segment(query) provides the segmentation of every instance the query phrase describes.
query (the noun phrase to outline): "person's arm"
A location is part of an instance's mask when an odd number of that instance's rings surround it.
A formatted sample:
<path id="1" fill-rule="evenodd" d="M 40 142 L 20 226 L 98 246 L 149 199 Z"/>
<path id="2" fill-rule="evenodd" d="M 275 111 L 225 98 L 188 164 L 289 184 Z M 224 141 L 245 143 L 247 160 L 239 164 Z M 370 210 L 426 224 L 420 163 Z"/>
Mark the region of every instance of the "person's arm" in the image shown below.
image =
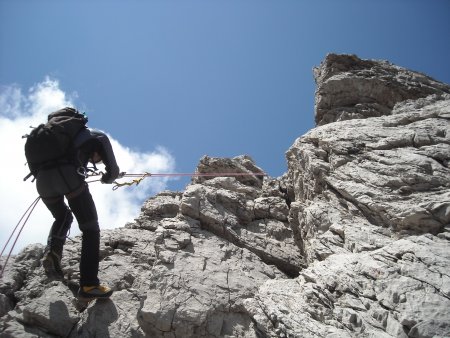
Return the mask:
<path id="1" fill-rule="evenodd" d="M 102 183 L 113 183 L 118 176 L 119 176 L 120 170 L 117 164 L 113 150 L 110 142 L 107 136 L 103 134 L 97 134 L 96 137 L 100 144 L 99 153 L 105 166 L 106 171 L 103 175 L 101 179 Z"/>

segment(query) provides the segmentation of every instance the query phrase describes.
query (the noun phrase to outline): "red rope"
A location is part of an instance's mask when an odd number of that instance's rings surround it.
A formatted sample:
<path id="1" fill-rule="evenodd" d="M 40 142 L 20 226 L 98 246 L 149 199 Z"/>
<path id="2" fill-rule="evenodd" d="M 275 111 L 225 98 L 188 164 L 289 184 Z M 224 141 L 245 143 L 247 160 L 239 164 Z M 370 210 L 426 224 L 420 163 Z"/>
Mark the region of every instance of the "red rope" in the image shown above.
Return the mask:
<path id="1" fill-rule="evenodd" d="M 267 174 L 263 172 L 257 173 L 235 173 L 231 172 L 213 173 L 197 173 L 199 172 L 193 173 L 146 173 L 139 174 L 130 173 L 121 173 L 118 178 L 131 177 L 136 177 L 142 179 L 146 177 L 168 177 L 185 176 L 208 177 L 216 177 L 237 176 L 266 176 Z M 89 175 L 91 177 L 102 175 L 102 172 L 96 172 Z M 91 183 L 101 181 L 100 179 L 92 180 L 86 182 Z M 128 185 L 137 184 L 134 181 L 129 184 L 125 183 L 124 185 Z M 116 188 L 123 184 L 116 184 Z"/>
<path id="2" fill-rule="evenodd" d="M 0 257 L 1 258 L 11 239 L 18 228 L 23 219 L 25 218 L 25 220 L 22 225 L 9 252 L 9 253 L 3 266 L 0 274 L 0 278 L 3 277 L 3 274 L 5 270 L 7 264 L 14 248 L 22 231 L 30 216 L 34 209 L 38 203 L 41 197 L 40 196 L 35 199 L 22 216 L 12 232 L 8 240 L 4 246 L 1 252 Z"/>
<path id="3" fill-rule="evenodd" d="M 207 176 L 211 177 L 230 176 L 266 176 L 266 174 L 262 172 L 260 173 L 237 173 L 223 172 L 221 173 L 145 173 L 149 175 L 148 176 L 152 177 L 152 176 L 156 177 L 171 176 Z M 145 175 L 146 174 L 129 174 L 125 173 L 122 177 L 141 177 Z"/>
<path id="4" fill-rule="evenodd" d="M 205 176 L 214 177 L 223 176 L 221 177 L 228 176 L 253 176 L 257 175 L 261 176 L 265 176 L 265 173 L 158 173 L 152 174 L 147 172 L 143 174 L 133 174 L 121 173 L 118 178 L 131 177 L 138 177 L 130 182 L 118 183 L 120 182 L 114 181 L 115 184 L 112 189 L 116 190 L 120 187 L 125 186 L 138 185 L 144 178 L 149 177 L 159 177 L 182 176 Z M 93 180 L 88 183 L 94 182 Z"/>

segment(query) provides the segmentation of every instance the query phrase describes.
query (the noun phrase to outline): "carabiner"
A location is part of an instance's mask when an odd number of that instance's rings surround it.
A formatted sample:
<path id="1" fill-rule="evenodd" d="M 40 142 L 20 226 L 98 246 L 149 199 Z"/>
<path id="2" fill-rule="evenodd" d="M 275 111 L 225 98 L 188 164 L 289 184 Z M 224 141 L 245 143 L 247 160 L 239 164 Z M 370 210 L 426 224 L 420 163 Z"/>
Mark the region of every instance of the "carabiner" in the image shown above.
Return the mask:
<path id="1" fill-rule="evenodd" d="M 81 166 L 77 168 L 77 172 L 79 175 L 85 177 L 83 178 L 88 178 L 87 169 L 85 167 Z"/>

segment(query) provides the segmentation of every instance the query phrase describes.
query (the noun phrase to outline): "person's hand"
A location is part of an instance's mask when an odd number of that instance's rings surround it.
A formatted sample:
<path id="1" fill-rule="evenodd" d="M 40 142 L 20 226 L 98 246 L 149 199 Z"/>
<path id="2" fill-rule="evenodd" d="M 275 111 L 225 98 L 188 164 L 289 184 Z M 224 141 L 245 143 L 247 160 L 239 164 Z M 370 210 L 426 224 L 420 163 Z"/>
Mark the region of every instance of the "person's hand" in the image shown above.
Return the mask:
<path id="1" fill-rule="evenodd" d="M 114 182 L 115 178 L 112 178 L 110 174 L 110 173 L 107 172 L 103 174 L 101 178 L 101 182 L 103 183 L 110 184 Z"/>

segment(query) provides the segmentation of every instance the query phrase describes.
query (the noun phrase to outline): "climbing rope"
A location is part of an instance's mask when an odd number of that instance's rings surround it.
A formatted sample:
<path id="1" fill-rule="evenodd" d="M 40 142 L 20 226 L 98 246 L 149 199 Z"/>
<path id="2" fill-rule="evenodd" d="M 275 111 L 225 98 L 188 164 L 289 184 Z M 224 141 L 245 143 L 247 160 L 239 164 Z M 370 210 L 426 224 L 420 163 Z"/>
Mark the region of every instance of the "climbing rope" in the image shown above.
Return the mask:
<path id="1" fill-rule="evenodd" d="M 197 172 L 193 173 L 156 173 L 152 174 L 147 172 L 141 174 L 127 173 L 123 172 L 119 174 L 118 179 L 126 177 L 136 178 L 128 182 L 120 182 L 114 181 L 113 190 L 117 190 L 119 187 L 135 185 L 139 185 L 146 177 L 175 177 L 179 176 L 202 177 L 226 177 L 249 176 L 266 176 L 265 172 L 253 173 L 234 173 L 230 172 L 212 173 L 201 173 Z M 30 216 L 40 199 L 40 197 L 36 198 L 23 215 L 12 232 L 7 242 L 4 246 L 0 255 L 0 260 L 14 234 L 23 220 L 24 221 L 14 241 L 4 264 L 3 265 L 0 275 L 0 279 L 2 277 L 9 259 L 13 250 L 22 231 Z M 103 175 L 102 171 L 88 169 L 78 173 L 86 178 L 86 179 Z M 92 180 L 86 182 L 91 183 L 101 181 L 101 179 L 96 179 Z"/>
<path id="2" fill-rule="evenodd" d="M 143 173 L 127 173 L 123 172 L 119 174 L 118 179 L 126 177 L 135 178 L 131 181 L 127 182 L 121 182 L 113 181 L 114 185 L 112 189 L 116 190 L 121 187 L 126 186 L 138 185 L 147 177 L 178 177 L 182 176 L 199 177 L 226 177 L 249 176 L 266 176 L 265 172 L 249 173 L 236 173 L 230 172 L 208 173 L 201 173 L 197 172 L 193 173 L 151 173 L 147 172 Z M 92 177 L 99 176 L 104 173 L 100 171 L 99 171 L 89 173 L 86 177 Z M 91 183 L 101 181 L 101 179 L 94 179 L 86 182 Z"/>
<path id="3" fill-rule="evenodd" d="M 142 174 L 133 174 L 121 173 L 120 178 L 127 177 L 139 177 L 129 182 L 120 183 L 116 181 L 113 183 L 115 184 L 112 189 L 116 191 L 119 187 L 126 186 L 130 186 L 134 184 L 138 185 L 141 181 L 147 177 L 174 177 L 178 176 L 205 177 L 225 177 L 230 176 L 234 177 L 239 176 L 266 176 L 266 173 L 198 173 L 200 172 L 192 173 L 155 173 L 153 174 L 146 172 Z"/>
<path id="4" fill-rule="evenodd" d="M 23 221 L 23 223 L 20 228 L 20 229 L 13 243 L 4 263 L 0 274 L 0 278 L 2 278 L 7 264 L 14 248 L 22 231 L 30 216 L 33 211 L 41 198 L 42 197 L 37 197 L 31 204 L 22 216 L 14 229 L 11 234 L 8 240 L 1 251 L 0 258 L 3 257 L 3 254 L 17 229 L 18 229 L 22 221 Z"/>

